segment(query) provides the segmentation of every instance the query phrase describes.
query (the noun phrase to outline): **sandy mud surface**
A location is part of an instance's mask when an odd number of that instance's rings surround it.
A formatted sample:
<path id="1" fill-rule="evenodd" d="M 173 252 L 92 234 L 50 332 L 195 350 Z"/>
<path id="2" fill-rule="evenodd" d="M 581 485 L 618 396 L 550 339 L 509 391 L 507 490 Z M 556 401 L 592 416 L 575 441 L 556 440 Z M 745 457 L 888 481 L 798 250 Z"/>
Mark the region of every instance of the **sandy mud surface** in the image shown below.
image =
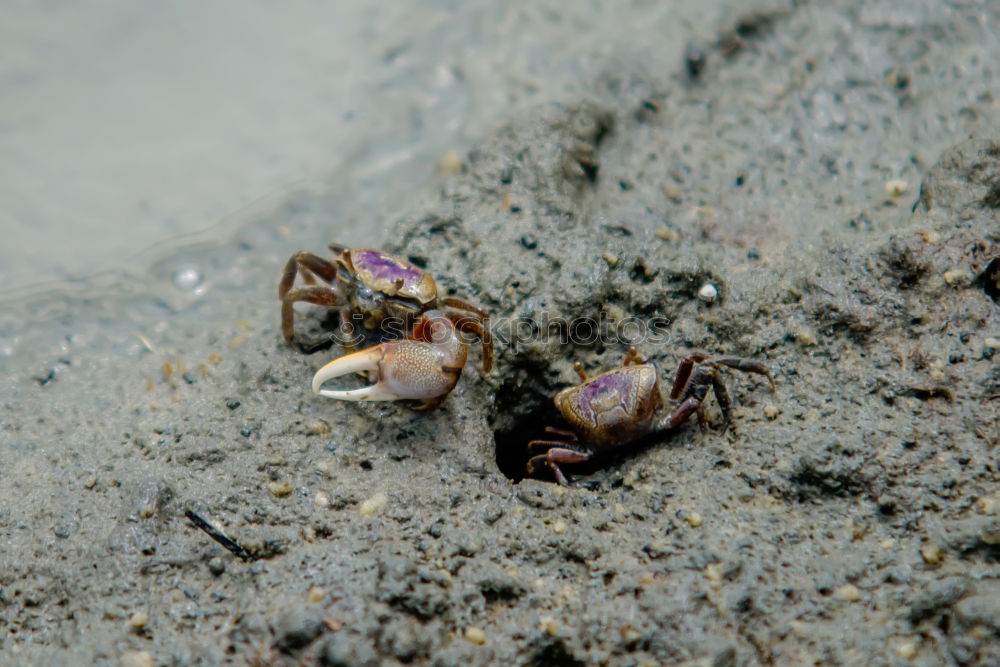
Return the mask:
<path id="1" fill-rule="evenodd" d="M 257 213 L 225 246 L 193 247 L 153 262 L 150 285 L 109 282 L 90 291 L 11 304 L 0 315 L 3 381 L 0 399 L 0 658 L 3 664 L 553 665 L 990 664 L 1000 663 L 1000 275 L 1000 106 L 996 93 L 999 12 L 991 3 L 795 3 L 728 17 L 681 48 L 672 71 L 648 71 L 641 60 L 610 57 L 587 76 L 587 94 L 533 108 L 487 134 L 393 219 L 389 232 L 366 241 L 427 267 L 445 291 L 489 308 L 498 340 L 497 369 L 482 378 L 476 346 L 457 389 L 432 413 L 416 413 L 401 404 L 352 404 L 315 398 L 307 383 L 338 347 L 305 354 L 282 341 L 274 286 L 291 251 L 324 249 L 323 221 L 336 214 L 365 220 L 350 204 L 318 194 L 291 194 L 280 208 Z M 574 361 L 592 373 L 618 365 L 630 343 L 657 364 L 666 385 L 681 355 L 695 348 L 764 360 L 775 376 L 776 393 L 758 376 L 724 373 L 734 409 L 729 431 L 700 433 L 693 421 L 666 438 L 576 473 L 571 488 L 524 477 L 525 443 L 559 420 L 550 397 L 575 381 Z M 252 557 L 244 563 L 190 524 L 188 510 L 226 530 Z M 305 338 L 327 338 L 337 319 L 321 309 L 302 309 L 296 325 Z M 584 319 L 604 323 L 604 337 L 563 340 L 548 325 Z M 709 426 L 719 426 L 718 404 L 708 401 Z M 698 297 L 707 282 L 718 290 L 712 303 Z"/>

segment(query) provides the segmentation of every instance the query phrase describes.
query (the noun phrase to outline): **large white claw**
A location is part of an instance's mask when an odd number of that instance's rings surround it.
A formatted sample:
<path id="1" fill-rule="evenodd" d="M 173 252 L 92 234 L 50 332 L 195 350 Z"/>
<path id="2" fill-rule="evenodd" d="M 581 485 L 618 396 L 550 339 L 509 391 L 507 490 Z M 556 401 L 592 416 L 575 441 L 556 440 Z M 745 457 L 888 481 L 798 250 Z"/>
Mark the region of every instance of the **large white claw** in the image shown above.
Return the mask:
<path id="1" fill-rule="evenodd" d="M 354 373 L 369 371 L 378 371 L 381 376 L 380 365 L 383 358 L 383 345 L 357 352 L 338 358 L 323 366 L 315 375 L 312 382 L 312 389 L 316 394 L 333 399 L 357 401 L 390 401 L 400 399 L 399 395 L 388 390 L 383 381 L 370 386 L 349 390 L 340 390 L 322 389 L 322 385 L 332 379 Z"/>
<path id="2" fill-rule="evenodd" d="M 434 408 L 453 389 L 460 376 L 467 359 L 467 350 L 452 322 L 437 311 L 427 311 L 415 325 L 412 338 L 389 341 L 375 347 L 346 355 L 323 366 L 313 377 L 312 388 L 316 394 L 333 399 L 363 401 L 422 400 L 424 404 L 416 409 L 424 410 Z M 350 390 L 322 389 L 323 384 L 337 377 L 367 371 L 377 371 L 377 382 L 371 386 Z"/>

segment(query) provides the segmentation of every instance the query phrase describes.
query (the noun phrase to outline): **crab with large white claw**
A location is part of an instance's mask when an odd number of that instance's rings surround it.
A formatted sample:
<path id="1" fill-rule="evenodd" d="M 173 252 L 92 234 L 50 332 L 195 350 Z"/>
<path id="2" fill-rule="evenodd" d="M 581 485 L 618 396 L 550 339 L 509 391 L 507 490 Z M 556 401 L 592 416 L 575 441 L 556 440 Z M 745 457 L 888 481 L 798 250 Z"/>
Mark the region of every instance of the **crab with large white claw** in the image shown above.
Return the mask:
<path id="1" fill-rule="evenodd" d="M 345 355 L 323 366 L 314 376 L 312 386 L 314 393 L 333 399 L 359 401 L 421 400 L 417 410 L 429 410 L 440 404 L 457 383 L 467 360 L 467 347 L 452 321 L 438 310 L 425 311 L 413 328 L 410 338 L 389 341 L 371 348 Z M 356 389 L 342 390 L 324 389 L 322 385 L 331 380 L 351 373 L 377 372 L 377 381 L 372 385 Z"/>
<path id="2" fill-rule="evenodd" d="M 460 298 L 449 296 L 439 296 L 435 281 L 431 274 L 409 261 L 376 249 L 364 248 L 351 249 L 335 244 L 329 244 L 336 257 L 331 261 L 307 252 L 297 252 L 288 260 L 278 286 L 278 295 L 282 302 L 281 325 L 284 338 L 290 343 L 295 341 L 293 305 L 299 301 L 338 309 L 340 317 L 341 341 L 348 352 L 355 344 L 354 315 L 360 316 L 366 330 L 376 330 L 386 323 L 402 325 L 405 332 L 410 332 L 424 313 L 439 310 L 449 317 L 459 331 L 477 336 L 482 346 L 482 373 L 489 374 L 493 364 L 493 345 L 490 332 L 488 312 Z M 308 351 L 315 345 L 302 345 Z"/>

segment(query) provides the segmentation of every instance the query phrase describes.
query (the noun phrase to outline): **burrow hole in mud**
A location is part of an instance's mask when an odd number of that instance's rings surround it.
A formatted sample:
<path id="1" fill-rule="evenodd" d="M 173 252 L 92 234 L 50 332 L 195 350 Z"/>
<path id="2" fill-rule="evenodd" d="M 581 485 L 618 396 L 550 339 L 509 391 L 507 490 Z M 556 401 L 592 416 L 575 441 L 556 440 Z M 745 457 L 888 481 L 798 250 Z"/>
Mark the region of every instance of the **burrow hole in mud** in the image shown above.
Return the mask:
<path id="1" fill-rule="evenodd" d="M 545 425 L 556 425 L 560 423 L 558 414 L 551 402 L 542 402 L 535 400 L 536 407 L 509 430 L 496 430 L 494 434 L 496 463 L 501 473 L 514 483 L 519 483 L 525 477 L 528 458 L 527 444 L 532 440 L 545 438 Z"/>
<path id="2" fill-rule="evenodd" d="M 527 476 L 528 443 L 534 440 L 558 440 L 559 438 L 545 432 L 547 425 L 562 429 L 569 428 L 556 408 L 552 399 L 560 390 L 571 385 L 568 377 L 551 375 L 546 368 L 528 368 L 529 378 L 525 385 L 531 385 L 530 389 L 506 381 L 497 392 L 496 410 L 498 414 L 521 414 L 512 427 L 494 429 L 495 459 L 499 471 L 516 485 Z M 562 468 L 569 477 L 590 475 L 600 469 L 607 460 L 599 460 Z M 599 358 L 606 352 L 602 345 L 591 349 Z M 548 481 L 555 481 L 543 472 L 538 478 Z M 570 352 L 571 358 L 579 356 Z"/>

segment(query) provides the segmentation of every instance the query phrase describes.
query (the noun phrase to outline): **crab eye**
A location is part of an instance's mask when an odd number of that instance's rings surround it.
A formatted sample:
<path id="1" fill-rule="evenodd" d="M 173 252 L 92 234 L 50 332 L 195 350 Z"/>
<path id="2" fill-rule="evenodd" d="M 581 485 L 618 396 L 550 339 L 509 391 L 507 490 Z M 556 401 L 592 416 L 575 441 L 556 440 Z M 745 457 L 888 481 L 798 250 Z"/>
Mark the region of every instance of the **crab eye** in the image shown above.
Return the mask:
<path id="1" fill-rule="evenodd" d="M 381 293 L 366 287 L 362 287 L 357 290 L 356 294 L 358 302 L 366 309 L 375 310 L 381 308 L 385 301 L 385 296 Z"/>

